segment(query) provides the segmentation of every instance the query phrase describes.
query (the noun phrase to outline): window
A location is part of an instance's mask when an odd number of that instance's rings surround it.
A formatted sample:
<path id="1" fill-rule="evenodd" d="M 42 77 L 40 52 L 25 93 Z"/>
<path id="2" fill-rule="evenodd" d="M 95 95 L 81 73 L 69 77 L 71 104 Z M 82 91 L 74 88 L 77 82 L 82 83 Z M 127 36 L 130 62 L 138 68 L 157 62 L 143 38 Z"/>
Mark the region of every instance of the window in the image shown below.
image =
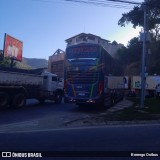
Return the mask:
<path id="1" fill-rule="evenodd" d="M 78 37 L 76 38 L 76 42 L 80 42 L 82 39 Z"/>
<path id="2" fill-rule="evenodd" d="M 52 81 L 57 81 L 57 77 L 52 77 Z"/>
<path id="3" fill-rule="evenodd" d="M 88 36 L 88 39 L 91 40 L 95 40 L 95 37 L 92 36 Z"/>
<path id="4" fill-rule="evenodd" d="M 44 76 L 43 79 L 48 79 L 48 77 L 46 76 Z"/>

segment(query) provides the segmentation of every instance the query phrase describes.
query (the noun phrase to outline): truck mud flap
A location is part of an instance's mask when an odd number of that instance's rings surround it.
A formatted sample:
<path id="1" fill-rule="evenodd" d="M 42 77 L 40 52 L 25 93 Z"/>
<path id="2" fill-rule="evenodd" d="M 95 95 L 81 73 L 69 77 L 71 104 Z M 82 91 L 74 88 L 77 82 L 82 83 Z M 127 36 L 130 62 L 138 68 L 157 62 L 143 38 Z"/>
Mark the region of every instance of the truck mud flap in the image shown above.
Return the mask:
<path id="1" fill-rule="evenodd" d="M 55 98 L 55 102 L 56 104 L 60 104 L 62 100 L 62 92 L 58 91 L 57 93 L 56 91 Z"/>
<path id="2" fill-rule="evenodd" d="M 0 110 L 2 110 L 8 107 L 9 101 L 9 95 L 8 94 L 4 92 L 0 92 Z"/>

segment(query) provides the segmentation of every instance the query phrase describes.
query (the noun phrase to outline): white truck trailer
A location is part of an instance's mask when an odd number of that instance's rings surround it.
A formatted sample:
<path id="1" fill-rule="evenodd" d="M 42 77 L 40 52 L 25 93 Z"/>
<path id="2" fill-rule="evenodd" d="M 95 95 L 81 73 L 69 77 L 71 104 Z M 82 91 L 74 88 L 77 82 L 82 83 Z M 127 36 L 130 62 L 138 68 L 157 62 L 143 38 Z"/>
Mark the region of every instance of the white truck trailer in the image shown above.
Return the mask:
<path id="1" fill-rule="evenodd" d="M 56 104 L 61 103 L 62 98 L 63 94 L 63 85 L 59 81 L 58 75 L 47 72 L 40 75 L 30 74 L 14 72 L 0 70 L 0 109 L 3 109 L 9 106 L 12 107 L 17 108 L 25 106 L 26 103 L 26 99 L 35 99 L 40 100 L 38 101 L 42 103 L 46 100 L 51 100 L 55 101 Z"/>
<path id="2" fill-rule="evenodd" d="M 107 76 L 108 80 L 108 83 L 107 81 L 108 84 L 107 83 L 109 90 L 110 89 L 116 89 L 114 88 L 123 89 L 128 89 L 129 85 L 129 80 L 128 76 Z"/>
<path id="3" fill-rule="evenodd" d="M 146 96 L 154 96 L 154 95 L 156 88 L 157 85 L 160 84 L 160 76 L 148 76 L 146 77 L 146 81 L 145 92 Z M 137 95 L 140 94 L 141 86 L 141 77 L 139 76 L 135 76 L 131 77 L 131 87 L 132 91 L 134 91 Z"/>
<path id="4" fill-rule="evenodd" d="M 105 76 L 104 92 L 105 90 L 106 94 L 109 90 L 111 93 L 112 98 L 111 105 L 112 105 L 116 102 L 117 102 L 123 99 L 124 97 L 125 89 L 129 89 L 125 87 L 127 87 L 128 80 L 127 77 L 123 76 Z"/>

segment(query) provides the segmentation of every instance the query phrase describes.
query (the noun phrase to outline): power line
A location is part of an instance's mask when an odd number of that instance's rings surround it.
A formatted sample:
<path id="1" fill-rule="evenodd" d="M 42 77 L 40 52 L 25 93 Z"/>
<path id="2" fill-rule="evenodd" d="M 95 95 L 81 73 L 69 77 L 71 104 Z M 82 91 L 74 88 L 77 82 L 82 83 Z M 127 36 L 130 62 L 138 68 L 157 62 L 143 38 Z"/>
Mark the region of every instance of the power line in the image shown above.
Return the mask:
<path id="1" fill-rule="evenodd" d="M 123 0 L 63 0 L 67 2 L 79 3 L 83 4 L 87 4 L 91 5 L 90 4 L 98 6 L 96 5 L 98 5 L 106 7 L 109 6 L 109 7 L 124 8 L 131 8 L 131 4 L 133 8 L 133 5 L 140 5 L 143 3 L 133 1 Z"/>
<path id="2" fill-rule="evenodd" d="M 113 2 L 121 4 L 123 4 L 121 3 L 125 4 L 123 3 L 133 5 L 139 5 L 143 3 L 133 1 L 121 0 L 63 0 L 66 1 L 74 2 L 85 3 L 91 3 L 96 4 L 100 3 L 103 4 L 107 4 L 109 2 Z"/>
<path id="3" fill-rule="evenodd" d="M 141 3 L 133 1 L 129 1 L 125 0 L 127 1 L 123 0 L 106 0 L 106 1 L 119 2 L 123 3 L 132 4 L 140 5 Z"/>
<path id="4" fill-rule="evenodd" d="M 62 0 L 60 1 L 58 0 L 58 2 L 63 2 L 61 1 L 68 3 L 66 2 L 76 3 L 90 5 L 98 6 L 107 7 L 117 8 L 130 9 L 134 7 L 136 5 L 140 5 L 143 3 L 137 2 L 136 2 L 132 0 L 128 1 L 130 0 Z M 46 3 L 47 2 L 53 3 L 55 1 L 51 0 L 31 0 L 34 1 Z"/>
<path id="5" fill-rule="evenodd" d="M 137 5 L 141 4 L 141 3 L 133 1 L 123 0 L 104 0 L 104 2 L 108 1 L 117 3 L 121 3 L 132 4 L 137 4 Z M 99 1 L 97 0 L 90 0 L 93 1 Z"/>

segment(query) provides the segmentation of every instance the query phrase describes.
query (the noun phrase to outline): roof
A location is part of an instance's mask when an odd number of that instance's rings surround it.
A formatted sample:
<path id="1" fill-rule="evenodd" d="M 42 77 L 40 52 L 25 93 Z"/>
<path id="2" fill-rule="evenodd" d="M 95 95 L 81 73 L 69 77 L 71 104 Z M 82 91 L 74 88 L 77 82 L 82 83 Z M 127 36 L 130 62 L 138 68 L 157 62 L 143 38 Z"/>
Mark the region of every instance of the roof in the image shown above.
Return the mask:
<path id="1" fill-rule="evenodd" d="M 58 49 L 53 53 L 53 55 L 62 54 L 60 53 L 64 54 L 66 52 L 62 51 L 64 50 Z"/>
<path id="2" fill-rule="evenodd" d="M 89 36 L 93 36 L 105 41 L 110 42 L 110 41 L 102 38 L 96 35 L 88 33 L 89 34 L 85 33 L 81 33 L 79 34 L 65 40 L 67 42 L 76 37 L 78 37 L 84 35 Z"/>

